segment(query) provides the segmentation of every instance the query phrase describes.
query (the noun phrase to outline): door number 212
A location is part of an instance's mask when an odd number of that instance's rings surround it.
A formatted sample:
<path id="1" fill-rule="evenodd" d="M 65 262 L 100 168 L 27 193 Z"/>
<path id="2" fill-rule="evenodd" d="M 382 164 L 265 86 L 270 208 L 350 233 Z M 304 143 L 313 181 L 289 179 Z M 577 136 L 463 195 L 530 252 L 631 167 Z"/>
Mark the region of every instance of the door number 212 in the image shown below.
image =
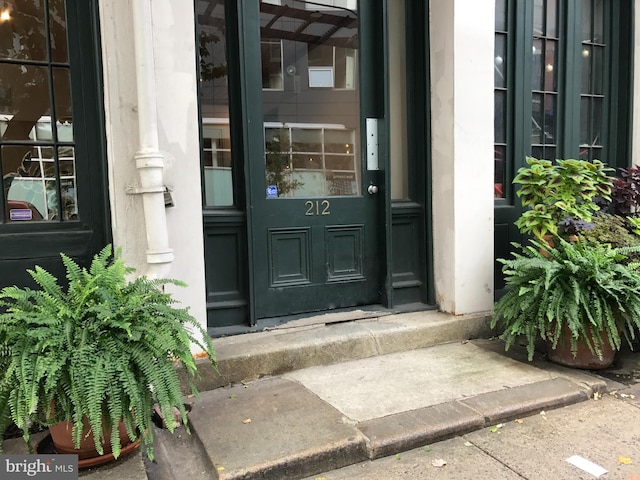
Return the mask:
<path id="1" fill-rule="evenodd" d="M 330 215 L 330 202 L 327 200 L 321 200 L 323 201 L 318 200 L 314 201 L 309 200 L 305 202 L 306 209 L 305 216 L 326 215 Z"/>

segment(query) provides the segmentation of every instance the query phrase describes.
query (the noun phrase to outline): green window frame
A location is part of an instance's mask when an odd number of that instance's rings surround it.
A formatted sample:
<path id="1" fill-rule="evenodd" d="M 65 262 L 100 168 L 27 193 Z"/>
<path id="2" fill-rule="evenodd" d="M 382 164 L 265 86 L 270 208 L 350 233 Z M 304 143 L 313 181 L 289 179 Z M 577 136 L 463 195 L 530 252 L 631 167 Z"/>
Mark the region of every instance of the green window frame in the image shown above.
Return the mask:
<path id="1" fill-rule="evenodd" d="M 515 194 L 511 180 L 528 155 L 554 160 L 564 158 L 600 159 L 613 168 L 630 164 L 631 87 L 632 83 L 632 2 L 628 0 L 609 2 L 602 0 L 496 0 L 495 85 L 495 192 L 496 206 L 515 205 Z"/>

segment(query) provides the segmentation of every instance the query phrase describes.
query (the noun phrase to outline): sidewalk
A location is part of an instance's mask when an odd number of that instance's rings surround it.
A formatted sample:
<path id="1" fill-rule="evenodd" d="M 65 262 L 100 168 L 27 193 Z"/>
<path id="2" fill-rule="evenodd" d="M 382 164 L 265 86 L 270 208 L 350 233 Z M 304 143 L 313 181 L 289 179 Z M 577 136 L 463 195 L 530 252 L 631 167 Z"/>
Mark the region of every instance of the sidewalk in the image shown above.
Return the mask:
<path id="1" fill-rule="evenodd" d="M 257 365 L 245 382 L 204 392 L 195 402 L 190 417 L 194 437 L 180 439 L 182 448 L 176 453 L 174 438 L 159 436 L 158 464 L 149 469 L 149 479 L 158 480 L 177 478 L 215 478 L 226 479 L 269 479 L 304 478 L 367 460 L 388 456 L 503 422 L 586 400 L 606 390 L 620 388 L 619 384 L 589 373 L 567 369 L 542 361 L 527 363 L 521 352 L 505 355 L 502 343 L 496 340 L 459 341 L 465 336 L 454 326 L 457 322 L 468 327 L 471 321 L 432 312 L 383 319 L 273 335 L 269 340 L 287 347 L 288 355 L 272 353 L 262 362 L 248 356 Z M 405 334 L 417 347 L 410 349 L 404 347 L 405 328 L 415 328 L 416 320 L 424 324 L 442 322 L 430 335 L 450 342 L 421 347 L 421 334 L 418 330 Z M 273 358 L 279 355 L 293 363 L 309 363 L 331 351 L 348 352 L 337 363 L 290 370 Z M 284 372 L 259 378 L 273 362 Z M 371 340 L 378 354 L 369 355 L 363 345 Z M 478 321 L 478 333 L 488 333 L 485 322 Z M 359 329 L 368 329 L 368 334 L 355 341 Z M 220 351 L 224 356 L 235 347 L 226 344 Z M 447 329 L 459 339 L 455 341 L 441 333 Z M 230 341 L 242 343 L 249 339 L 240 337 Z M 312 347 L 307 343 L 311 337 L 317 340 Z M 340 349 L 335 344 L 336 338 L 342 338 Z M 170 452 L 163 460 L 160 451 Z M 243 359 L 235 358 L 236 365 Z"/>
<path id="2" fill-rule="evenodd" d="M 396 454 L 512 420 L 593 398 L 595 394 L 621 389 L 624 385 L 592 373 L 562 368 L 542 360 L 529 363 L 519 349 L 506 355 L 499 340 L 465 340 L 489 336 L 488 316 L 455 317 L 434 312 L 420 312 L 324 326 L 312 325 L 216 340 L 223 379 L 205 370 L 200 398 L 187 400 L 194 403 L 190 416 L 192 436 L 179 429 L 172 436 L 163 430 L 156 430 L 155 463 L 146 462 L 146 477 L 141 453 L 110 466 L 82 473 L 83 477 L 92 480 L 113 478 L 137 480 L 204 479 L 301 479 L 362 462 Z"/>

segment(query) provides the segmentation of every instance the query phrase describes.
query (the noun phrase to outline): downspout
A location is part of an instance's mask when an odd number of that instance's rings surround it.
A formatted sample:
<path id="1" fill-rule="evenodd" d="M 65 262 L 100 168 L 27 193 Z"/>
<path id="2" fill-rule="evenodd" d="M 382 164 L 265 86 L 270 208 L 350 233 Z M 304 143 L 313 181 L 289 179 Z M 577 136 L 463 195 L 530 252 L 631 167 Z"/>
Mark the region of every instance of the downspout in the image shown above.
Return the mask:
<path id="1" fill-rule="evenodd" d="M 164 158 L 159 149 L 156 101 L 155 75 L 153 59 L 153 41 L 150 0 L 133 0 L 134 41 L 136 70 L 138 115 L 139 147 L 134 156 L 139 179 L 139 186 L 130 193 L 142 195 L 147 247 L 146 252 L 147 266 L 144 275 L 151 278 L 166 278 L 174 258 L 173 251 L 169 245 L 167 222 L 164 197 L 165 191 L 163 177 Z"/>

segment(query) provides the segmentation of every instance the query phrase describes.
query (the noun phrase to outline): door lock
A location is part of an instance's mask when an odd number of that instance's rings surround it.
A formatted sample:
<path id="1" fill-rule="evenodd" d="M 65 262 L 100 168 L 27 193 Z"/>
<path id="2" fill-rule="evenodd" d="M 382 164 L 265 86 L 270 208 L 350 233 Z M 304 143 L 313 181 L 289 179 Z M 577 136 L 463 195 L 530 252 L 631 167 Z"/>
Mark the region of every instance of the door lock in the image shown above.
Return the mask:
<path id="1" fill-rule="evenodd" d="M 378 191 L 378 186 L 372 184 L 368 186 L 367 191 L 370 195 L 373 195 L 377 193 Z"/>

